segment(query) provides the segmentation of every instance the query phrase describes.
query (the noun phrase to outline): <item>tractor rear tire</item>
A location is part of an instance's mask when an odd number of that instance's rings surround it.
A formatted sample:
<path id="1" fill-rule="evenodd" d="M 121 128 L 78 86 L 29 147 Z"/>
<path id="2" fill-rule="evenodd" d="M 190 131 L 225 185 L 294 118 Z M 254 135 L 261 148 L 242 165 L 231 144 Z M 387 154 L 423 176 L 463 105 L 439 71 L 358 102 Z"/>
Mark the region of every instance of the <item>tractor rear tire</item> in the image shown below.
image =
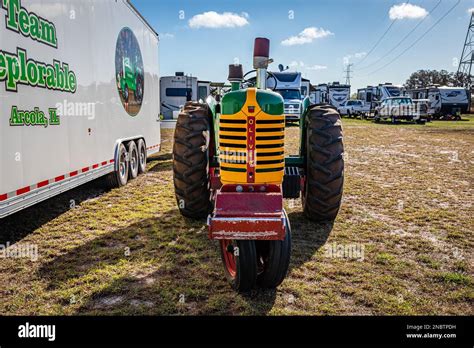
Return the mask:
<path id="1" fill-rule="evenodd" d="M 285 227 L 286 233 L 284 241 L 256 241 L 258 264 L 261 270 L 257 277 L 257 283 L 260 287 L 272 289 L 278 287 L 283 281 L 287 274 L 289 266 L 291 254 L 291 229 L 289 220 L 285 212 Z"/>
<path id="2" fill-rule="evenodd" d="M 183 111 L 179 114 L 174 135 L 173 156 L 173 177 L 176 197 L 179 209 L 182 215 L 190 218 L 199 219 L 207 217 L 211 209 L 210 196 L 209 163 L 209 154 L 208 150 L 210 138 L 210 127 L 209 110 L 206 104 L 194 102 L 187 102 L 184 107 Z"/>
<path id="3" fill-rule="evenodd" d="M 302 202 L 305 214 L 310 220 L 319 222 L 335 220 L 341 205 L 343 192 L 344 172 L 344 160 L 343 156 L 344 152 L 342 127 L 341 118 L 338 112 L 330 106 L 314 106 L 310 111 L 306 120 L 307 137 L 306 140 L 306 165 L 307 173 L 302 196 Z"/>

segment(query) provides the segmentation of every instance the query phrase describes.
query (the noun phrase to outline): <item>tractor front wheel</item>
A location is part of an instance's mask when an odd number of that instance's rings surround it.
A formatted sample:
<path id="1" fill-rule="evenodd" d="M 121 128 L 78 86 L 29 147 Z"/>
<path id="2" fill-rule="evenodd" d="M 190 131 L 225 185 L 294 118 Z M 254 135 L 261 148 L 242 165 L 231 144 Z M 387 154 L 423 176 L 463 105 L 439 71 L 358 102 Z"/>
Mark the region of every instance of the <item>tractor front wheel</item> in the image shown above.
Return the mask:
<path id="1" fill-rule="evenodd" d="M 302 201 L 305 215 L 311 220 L 320 222 L 325 221 L 334 221 L 340 208 L 343 192 L 344 170 L 344 161 L 343 156 L 344 150 L 341 118 L 338 112 L 332 106 L 313 106 L 306 119 L 306 127 L 307 131 L 306 142 L 306 178 L 302 196 Z"/>
<path id="2" fill-rule="evenodd" d="M 224 266 L 225 274 L 233 289 L 242 293 L 248 292 L 254 288 L 257 280 L 257 258 L 255 241 L 247 240 L 221 240 L 220 243 L 221 255 Z"/>
<path id="3" fill-rule="evenodd" d="M 263 288 L 276 288 L 282 283 L 287 274 L 289 266 L 291 253 L 291 229 L 289 220 L 285 212 L 285 239 L 282 241 L 256 241 L 257 255 L 258 269 L 257 284 Z"/>
<path id="4" fill-rule="evenodd" d="M 207 217 L 211 209 L 210 194 L 209 165 L 209 153 L 208 149 L 209 145 L 210 129 L 209 110 L 206 104 L 202 104 L 195 102 L 187 102 L 177 121 L 174 137 L 173 154 L 173 177 L 176 197 L 179 209 L 182 215 L 191 218 L 199 219 Z"/>

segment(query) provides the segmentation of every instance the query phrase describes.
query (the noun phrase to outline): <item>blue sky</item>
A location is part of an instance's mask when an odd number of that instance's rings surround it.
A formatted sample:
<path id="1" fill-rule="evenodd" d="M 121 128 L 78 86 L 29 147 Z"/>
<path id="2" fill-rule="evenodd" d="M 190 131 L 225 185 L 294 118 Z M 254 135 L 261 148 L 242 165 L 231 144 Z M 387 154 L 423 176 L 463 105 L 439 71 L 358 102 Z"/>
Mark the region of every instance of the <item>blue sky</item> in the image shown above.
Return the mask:
<path id="1" fill-rule="evenodd" d="M 353 93 L 357 88 L 384 82 L 403 83 L 411 73 L 419 69 L 444 69 L 454 72 L 461 52 L 470 18 L 469 9 L 474 7 L 474 0 L 462 0 L 447 17 L 431 30 L 420 42 L 392 64 L 376 72 L 380 68 L 397 56 L 423 34 L 455 4 L 458 0 L 444 0 L 431 12 L 440 0 L 413 0 L 403 7 L 404 1 L 382 0 L 222 0 L 132 0 L 132 2 L 160 35 L 160 70 L 162 76 L 171 75 L 176 71 L 183 71 L 204 80 L 223 81 L 227 78 L 227 65 L 237 61 L 243 64 L 245 72 L 252 69 L 252 48 L 254 38 L 260 36 L 268 37 L 271 41 L 271 56 L 277 64 L 281 63 L 299 71 L 314 84 L 332 81 L 344 81 L 344 63 L 355 63 L 352 81 Z M 391 49 L 419 23 L 417 30 L 396 49 L 379 63 L 374 64 Z M 392 27 L 377 47 L 367 55 L 392 22 Z"/>

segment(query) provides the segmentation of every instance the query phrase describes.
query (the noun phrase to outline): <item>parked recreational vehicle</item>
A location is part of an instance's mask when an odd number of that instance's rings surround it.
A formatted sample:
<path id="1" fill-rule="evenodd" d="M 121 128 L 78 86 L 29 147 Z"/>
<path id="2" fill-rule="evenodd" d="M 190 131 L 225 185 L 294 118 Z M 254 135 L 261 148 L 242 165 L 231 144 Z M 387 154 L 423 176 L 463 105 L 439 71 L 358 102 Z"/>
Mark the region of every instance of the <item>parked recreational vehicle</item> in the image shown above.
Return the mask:
<path id="1" fill-rule="evenodd" d="M 282 95 L 284 102 L 284 109 L 286 120 L 292 121 L 299 120 L 302 109 L 302 80 L 301 73 L 295 72 L 288 72 L 273 72 L 267 80 L 267 84 L 268 88 L 275 89 L 275 91 Z"/>
<path id="2" fill-rule="evenodd" d="M 301 93 L 302 97 L 309 97 L 310 95 L 311 89 L 311 85 L 310 80 L 303 78 L 302 77 L 301 88 Z"/>
<path id="3" fill-rule="evenodd" d="M 51 6 L 31 6 L 43 3 L 38 1 L 10 1 L 11 6 L 0 6 L 0 34 L 0 113 L 2 120 L 0 124 L 0 219 L 8 215 L 99 177 L 108 175 L 109 184 L 119 187 L 145 170 L 147 156 L 160 151 L 158 36 L 128 1 L 110 1 L 92 0 L 80 8 L 81 13 L 71 20 L 70 13 L 78 10 L 78 1 L 61 1 L 58 11 L 50 12 Z M 34 22 L 44 28 L 42 35 L 31 30 Z"/>
<path id="4" fill-rule="evenodd" d="M 317 104 L 329 103 L 328 96 L 328 85 L 326 84 L 319 84 L 315 87 L 314 98 L 314 103 Z"/>
<path id="5" fill-rule="evenodd" d="M 394 85 L 390 83 L 383 84 L 379 84 L 378 86 L 369 86 L 365 88 L 358 89 L 357 95 L 357 99 L 364 101 L 368 106 L 370 103 L 370 110 L 373 112 L 377 106 L 379 106 L 382 100 L 389 98 L 400 97 L 402 94 L 402 86 Z"/>
<path id="6" fill-rule="evenodd" d="M 197 77 L 188 76 L 181 72 L 176 72 L 175 76 L 165 76 L 160 78 L 160 93 L 161 107 L 160 109 L 164 119 L 171 119 L 176 118 L 182 106 L 189 100 L 205 100 L 210 93 L 210 81 L 198 81 Z"/>
<path id="7" fill-rule="evenodd" d="M 470 107 L 470 91 L 462 87 L 432 86 L 433 87 L 414 89 L 407 89 L 404 94 L 414 99 L 430 99 L 429 108 L 429 114 L 436 118 L 451 117 L 460 118 L 460 115 L 469 111 Z"/>
<path id="8" fill-rule="evenodd" d="M 351 86 L 349 85 L 342 85 L 337 82 L 333 82 L 335 83 L 328 85 L 328 94 L 329 104 L 337 108 L 343 106 L 350 98 L 350 94 Z"/>
<path id="9" fill-rule="evenodd" d="M 327 103 L 337 108 L 342 107 L 350 98 L 350 85 L 342 85 L 338 82 L 335 82 L 331 84 L 320 84 L 316 87 L 315 100 L 317 104 Z"/>

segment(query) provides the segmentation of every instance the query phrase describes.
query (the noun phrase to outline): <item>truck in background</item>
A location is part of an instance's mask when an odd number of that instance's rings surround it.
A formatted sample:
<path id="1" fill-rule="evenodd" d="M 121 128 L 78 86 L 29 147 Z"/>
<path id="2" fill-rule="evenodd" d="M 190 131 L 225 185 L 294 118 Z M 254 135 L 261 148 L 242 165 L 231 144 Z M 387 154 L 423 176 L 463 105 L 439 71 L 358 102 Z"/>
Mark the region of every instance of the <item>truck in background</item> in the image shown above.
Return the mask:
<path id="1" fill-rule="evenodd" d="M 176 72 L 174 76 L 164 76 L 160 78 L 160 98 L 161 102 L 160 109 L 162 115 L 164 119 L 175 119 L 186 102 L 190 100 L 206 100 L 210 93 L 211 83 L 210 81 L 201 81 L 196 77 L 186 75 L 182 72 Z"/>
<path id="2" fill-rule="evenodd" d="M 354 117 L 360 116 L 363 119 L 367 116 L 370 111 L 370 109 L 367 104 L 366 104 L 361 100 L 355 100 L 351 99 L 347 101 L 344 104 L 338 108 L 338 112 L 342 115 L 348 116 L 349 118 Z"/>
<path id="3" fill-rule="evenodd" d="M 436 85 L 425 88 L 409 89 L 404 90 L 404 95 L 408 96 L 414 99 L 429 99 L 429 106 L 428 113 L 435 119 L 460 119 L 462 114 L 468 113 L 470 109 L 470 94 L 469 90 L 462 87 L 457 87 L 439 86 Z"/>
<path id="4" fill-rule="evenodd" d="M 286 121 L 299 121 L 302 110 L 302 103 L 304 98 L 302 95 L 302 77 L 300 72 L 289 72 L 285 71 L 283 72 L 272 72 L 267 79 L 267 87 L 280 94 L 284 100 L 284 112 Z"/>
<path id="5" fill-rule="evenodd" d="M 146 158 L 160 150 L 158 35 L 127 0 L 110 1 L 93 0 L 81 7 L 81 15 L 71 21 L 70 12 L 77 7 L 77 0 L 64 0 L 53 17 L 48 11 L 50 7 L 37 0 L 4 0 L 0 12 L 0 38 L 1 42 L 0 59 L 0 149 L 0 219 L 6 216 L 102 176 L 106 176 L 110 185 L 121 187 L 146 169 Z M 39 23 L 43 29 L 41 32 L 29 30 L 27 23 Z"/>

